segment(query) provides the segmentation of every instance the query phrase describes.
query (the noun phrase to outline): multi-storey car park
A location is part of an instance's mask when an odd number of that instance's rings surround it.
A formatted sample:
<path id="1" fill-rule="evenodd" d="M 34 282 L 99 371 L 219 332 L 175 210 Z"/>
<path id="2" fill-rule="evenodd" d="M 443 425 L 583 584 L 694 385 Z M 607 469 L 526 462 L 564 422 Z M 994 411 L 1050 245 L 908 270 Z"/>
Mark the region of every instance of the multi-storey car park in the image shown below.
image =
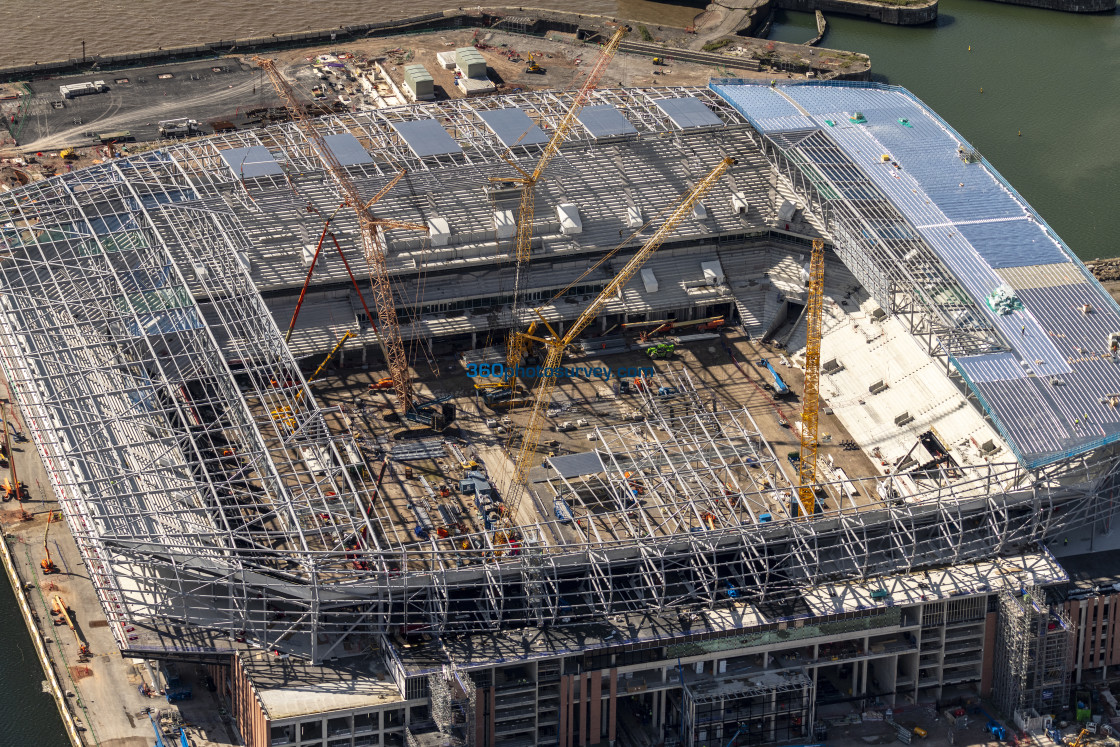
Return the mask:
<path id="1" fill-rule="evenodd" d="M 524 412 L 490 412 L 464 376 L 463 362 L 491 360 L 511 325 L 517 199 L 510 160 L 527 170 L 570 103 L 570 93 L 540 92 L 431 103 L 313 121 L 359 191 L 372 196 L 404 169 L 407 175 L 374 207 L 377 215 L 430 228 L 383 233 L 401 328 L 425 397 L 446 401 L 457 418 L 443 434 L 382 420 L 392 402 L 370 377 L 309 383 L 300 362 L 317 362 L 349 331 L 349 362 L 379 368 L 377 337 L 364 312 L 367 269 L 352 212 L 305 135 L 292 123 L 198 139 L 58 176 L 0 196 L 3 243 L 2 362 L 123 654 L 216 661 L 247 745 L 400 745 L 428 733 L 480 745 L 634 743 L 763 743 L 802 740 L 851 702 L 932 703 L 991 690 L 1008 713 L 1065 704 L 1077 626 L 1046 597 L 1069 580 L 1045 543 L 1110 521 L 1120 423 L 1120 309 L 1052 230 L 958 133 L 904 90 L 878 85 L 755 85 L 727 79 L 705 88 L 601 89 L 537 189 L 532 259 L 521 284 L 523 302 L 561 332 L 657 227 L 681 196 L 726 156 L 738 161 L 592 326 L 573 365 L 653 366 L 619 327 L 640 322 L 724 317 L 730 330 L 677 337 L 679 354 L 626 392 L 615 379 L 561 381 L 549 416 L 558 428 L 529 478 L 528 497 L 497 527 L 512 462 L 503 431 L 519 431 Z M 799 392 L 808 243 L 827 239 L 818 510 L 807 517 L 789 458 L 802 402 L 776 397 L 763 357 Z M 310 286 L 289 342 L 284 336 L 313 261 Z M 328 216 L 330 238 L 313 258 Z"/>

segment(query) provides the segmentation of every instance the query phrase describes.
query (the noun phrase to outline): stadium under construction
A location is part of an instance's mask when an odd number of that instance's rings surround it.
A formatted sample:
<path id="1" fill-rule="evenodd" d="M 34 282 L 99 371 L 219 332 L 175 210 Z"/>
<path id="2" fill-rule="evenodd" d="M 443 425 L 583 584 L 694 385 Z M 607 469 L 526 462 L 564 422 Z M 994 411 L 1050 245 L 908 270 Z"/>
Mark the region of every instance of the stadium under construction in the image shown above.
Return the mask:
<path id="1" fill-rule="evenodd" d="M 1071 538 L 1104 534 L 1113 516 L 1120 419 L 1120 309 L 1045 222 L 966 140 L 906 90 L 877 84 L 713 82 L 707 87 L 594 90 L 534 191 L 530 225 L 517 221 L 527 181 L 578 94 L 546 91 L 418 104 L 223 133 L 109 161 L 0 194 L 0 358 L 123 655 L 209 662 L 248 746 L 424 745 L 759 744 L 808 741 L 849 709 L 943 703 L 990 695 L 1010 716 L 1066 706 L 1083 642 L 1061 557 Z M 815 486 L 799 480 L 804 381 L 814 239 L 825 240 Z M 466 374 L 501 370 L 508 333 L 533 328 L 524 360 L 542 359 L 569 325 L 578 332 L 547 401 L 534 407 L 534 384 Z M 392 367 L 394 326 L 412 389 Z M 354 210 L 355 195 L 368 202 L 376 221 Z M 518 261 L 519 231 L 532 249 Z M 519 465 L 526 442 L 537 456 Z"/>

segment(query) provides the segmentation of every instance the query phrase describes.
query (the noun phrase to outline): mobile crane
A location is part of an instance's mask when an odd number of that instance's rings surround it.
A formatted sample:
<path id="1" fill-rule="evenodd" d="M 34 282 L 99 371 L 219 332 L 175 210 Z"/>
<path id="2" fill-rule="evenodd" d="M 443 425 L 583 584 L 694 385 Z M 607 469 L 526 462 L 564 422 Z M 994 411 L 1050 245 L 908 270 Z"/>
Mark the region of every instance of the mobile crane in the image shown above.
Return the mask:
<path id="1" fill-rule="evenodd" d="M 370 268 L 370 277 L 378 320 L 369 319 L 370 325 L 375 325 L 378 341 L 390 372 L 401 413 L 407 415 L 414 409 L 414 386 L 400 331 L 387 265 L 382 233 L 389 229 L 402 229 L 428 232 L 427 226 L 375 217 L 370 210 L 399 180 L 403 173 L 394 179 L 369 200 L 363 198 L 321 133 L 304 110 L 293 87 L 281 74 L 274 60 L 257 57 L 253 61 L 267 73 L 279 96 L 283 100 L 295 123 L 340 189 L 347 205 L 356 212 L 364 255 Z"/>
<path id="2" fill-rule="evenodd" d="M 48 544 L 49 531 L 55 511 L 51 510 L 48 514 L 48 520 L 46 526 L 43 545 L 44 557 L 40 563 L 43 574 L 55 574 L 60 572 L 58 568 L 51 557 Z"/>
<path id="3" fill-rule="evenodd" d="M 538 316 L 550 335 L 545 338 L 531 337 L 548 351 L 536 391 L 532 410 L 517 457 L 506 500 L 506 521 L 515 522 L 520 501 L 527 489 L 526 481 L 536 453 L 556 377 L 553 372 L 557 371 L 565 350 L 586 327 L 595 319 L 606 304 L 620 293 L 631 279 L 678 225 L 689 215 L 692 208 L 723 176 L 736 160 L 727 156 L 704 177 L 680 201 L 665 222 L 633 256 L 571 325 L 563 338 L 546 322 L 537 309 Z"/>
<path id="4" fill-rule="evenodd" d="M 89 646 L 77 628 L 64 601 L 58 594 L 53 597 L 53 610 L 55 614 L 60 615 L 62 619 L 72 632 L 78 645 L 79 655 L 80 659 L 88 658 L 90 651 Z"/>
<path id="5" fill-rule="evenodd" d="M 9 478 L 5 478 L 3 485 L 3 500 L 6 502 L 14 499 L 22 502 L 31 498 L 27 486 L 19 481 L 7 423 L 6 418 L 0 417 L 0 422 L 3 426 L 4 447 L 8 460 L 11 474 Z"/>

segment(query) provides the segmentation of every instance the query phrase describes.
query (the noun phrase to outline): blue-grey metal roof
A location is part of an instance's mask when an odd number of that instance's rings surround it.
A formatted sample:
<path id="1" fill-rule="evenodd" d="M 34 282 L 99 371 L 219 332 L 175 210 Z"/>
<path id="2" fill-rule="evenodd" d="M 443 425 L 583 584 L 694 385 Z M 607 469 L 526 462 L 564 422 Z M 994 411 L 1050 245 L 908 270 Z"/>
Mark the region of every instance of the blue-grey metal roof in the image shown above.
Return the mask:
<path id="1" fill-rule="evenodd" d="M 567 479 L 572 479 L 591 474 L 596 474 L 606 471 L 601 458 L 596 451 L 553 456 L 547 459 L 548 463 L 563 477 Z"/>
<path id="2" fill-rule="evenodd" d="M 264 176 L 279 175 L 283 173 L 282 167 L 273 157 L 266 147 L 258 145 L 224 150 L 220 151 L 220 155 L 231 171 L 236 179 L 254 178 Z"/>
<path id="3" fill-rule="evenodd" d="M 549 138 L 528 116 L 521 108 L 505 108 L 477 112 L 479 116 L 491 130 L 506 147 L 512 147 L 516 145 L 533 145 L 547 143 Z"/>
<path id="4" fill-rule="evenodd" d="M 613 106 L 608 104 L 603 104 L 584 107 L 577 117 L 580 122 L 592 137 L 597 139 L 637 134 L 637 130 L 629 120 Z"/>
<path id="5" fill-rule="evenodd" d="M 348 166 L 372 163 L 375 161 L 352 133 L 339 133 L 323 137 L 328 147 L 342 166 Z"/>
<path id="6" fill-rule="evenodd" d="M 993 353 L 989 354 L 961 357 L 957 359 L 958 368 L 963 369 L 972 383 L 977 384 L 1020 378 L 1026 378 L 1027 374 L 1021 366 L 1019 357 L 1011 353 Z"/>
<path id="7" fill-rule="evenodd" d="M 417 157 L 422 157 L 462 153 L 461 147 L 435 119 L 422 120 L 394 121 L 389 123 L 392 127 L 401 137 Z"/>
<path id="8" fill-rule="evenodd" d="M 656 106 L 669 117 L 673 124 L 682 129 L 699 127 L 718 126 L 724 123 L 706 104 L 694 97 L 673 98 L 659 99 L 655 101 Z"/>
<path id="9" fill-rule="evenodd" d="M 972 299 L 1007 350 L 994 354 L 958 356 L 953 361 L 1021 462 L 1033 467 L 1120 440 L 1120 408 L 1112 408 L 1107 394 L 1120 394 L 1120 361 L 1107 351 L 1108 334 L 1120 331 L 1120 308 L 1027 202 L 946 122 L 905 89 L 877 84 L 819 83 L 752 84 L 746 81 L 717 81 L 710 86 L 803 167 L 825 200 L 846 199 L 859 211 L 860 196 L 852 188 L 876 191 L 894 207 L 908 225 L 887 227 L 868 219 L 883 238 L 885 230 L 897 237 L 909 232 L 921 237 Z M 998 315 L 985 301 L 998 288 L 1010 288 L 1023 306 Z M 806 131 L 815 131 L 836 146 L 831 153 L 807 141 Z"/>
<path id="10" fill-rule="evenodd" d="M 755 85 L 713 85 L 712 88 L 739 111 L 745 115 L 755 128 L 762 132 L 775 131 L 792 131 L 802 129 L 815 129 L 815 125 L 807 116 L 803 116 L 794 105 L 774 88 Z"/>

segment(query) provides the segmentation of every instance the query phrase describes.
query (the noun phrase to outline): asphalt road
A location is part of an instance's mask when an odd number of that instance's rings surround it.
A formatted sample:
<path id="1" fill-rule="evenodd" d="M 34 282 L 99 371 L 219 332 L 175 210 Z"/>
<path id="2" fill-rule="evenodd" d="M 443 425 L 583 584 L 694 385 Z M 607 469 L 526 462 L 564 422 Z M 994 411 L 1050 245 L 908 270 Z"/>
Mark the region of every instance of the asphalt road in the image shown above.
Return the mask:
<path id="1" fill-rule="evenodd" d="M 36 81 L 31 84 L 34 95 L 20 140 L 23 147 L 42 151 L 55 150 L 66 146 L 98 144 L 96 134 L 127 129 L 138 142 L 159 139 L 157 121 L 188 116 L 201 122 L 205 133 L 212 131 L 205 124 L 214 119 L 241 120 L 243 111 L 256 107 L 280 105 L 267 78 L 258 69 L 230 58 L 222 58 L 119 71 L 93 71 L 84 75 Z M 59 92 L 60 85 L 103 80 L 109 91 L 64 100 Z"/>

